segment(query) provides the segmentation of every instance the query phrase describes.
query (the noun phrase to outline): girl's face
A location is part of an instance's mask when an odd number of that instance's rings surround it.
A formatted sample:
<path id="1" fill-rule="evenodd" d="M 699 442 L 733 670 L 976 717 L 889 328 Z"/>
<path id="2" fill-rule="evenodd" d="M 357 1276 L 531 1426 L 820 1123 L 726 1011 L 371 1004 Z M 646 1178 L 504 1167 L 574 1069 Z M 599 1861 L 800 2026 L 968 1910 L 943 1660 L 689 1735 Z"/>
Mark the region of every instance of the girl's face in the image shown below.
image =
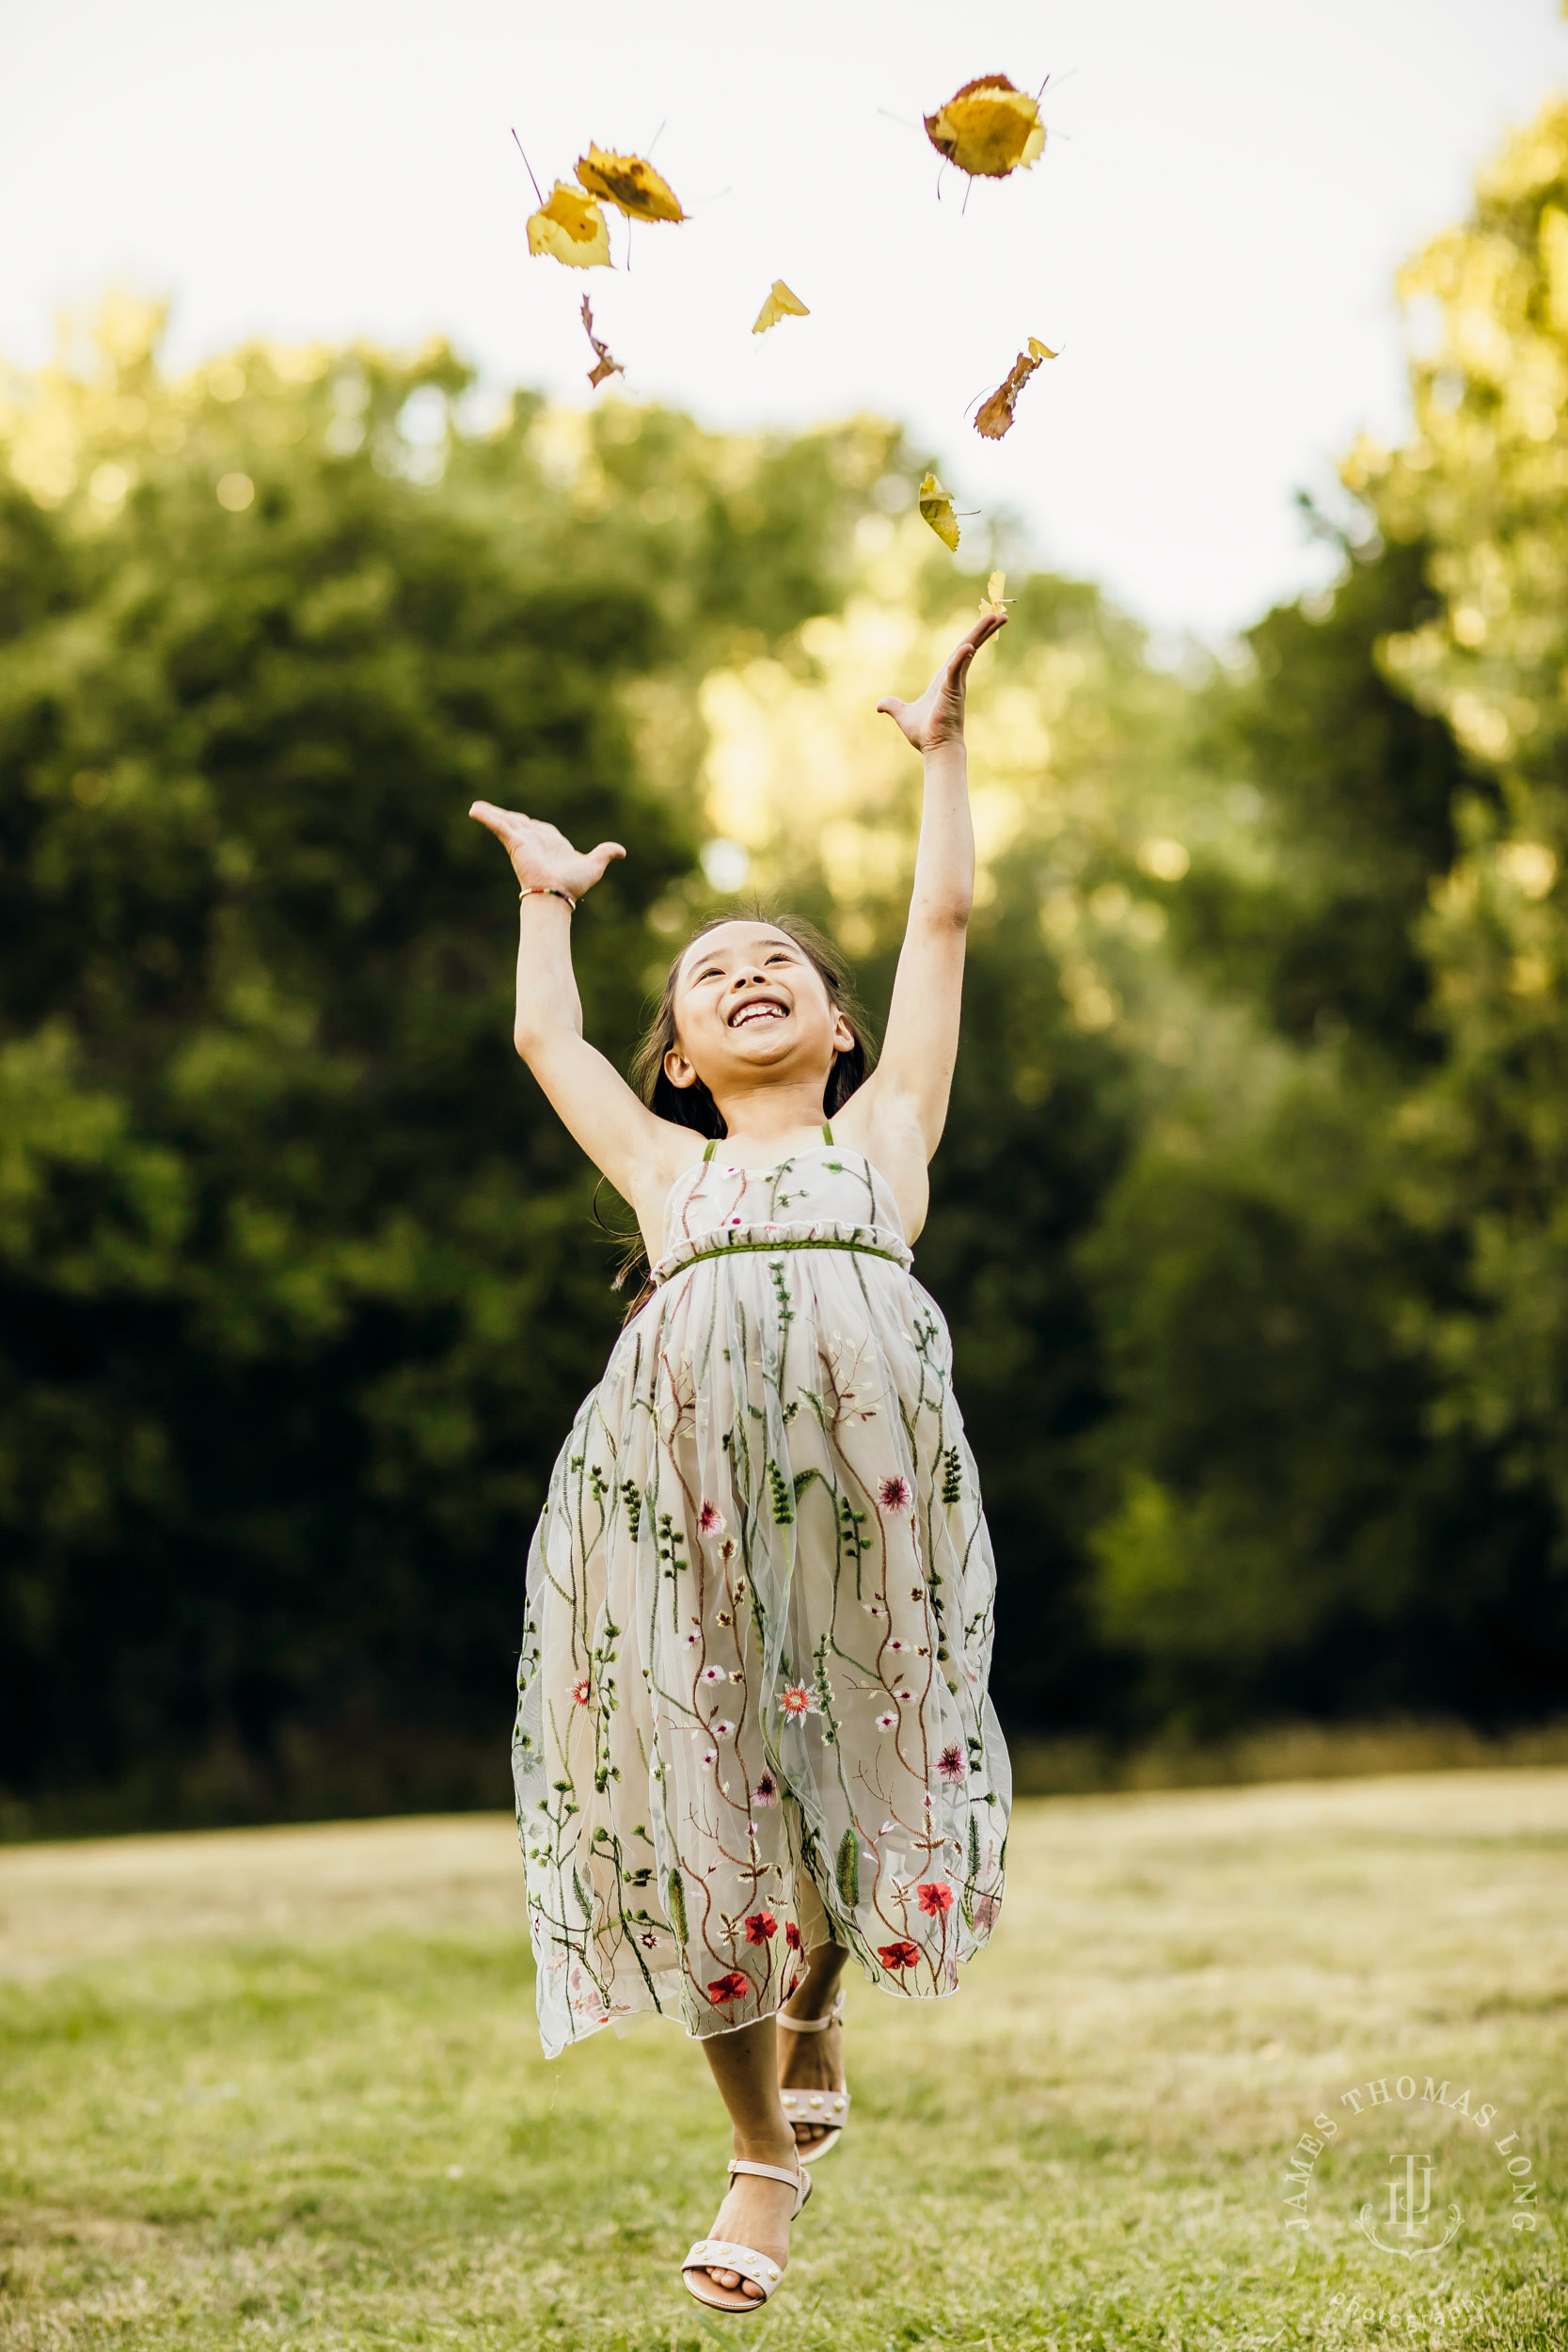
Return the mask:
<path id="1" fill-rule="evenodd" d="M 716 1099 L 764 1075 L 790 1080 L 820 1077 L 824 1089 L 835 1053 L 847 1051 L 854 1041 L 847 1021 L 832 1004 L 821 976 L 802 948 L 784 931 L 763 922 L 737 920 L 717 926 L 693 943 L 683 957 L 674 993 L 676 1043 L 665 1057 L 665 1073 L 676 1087 L 688 1087 L 700 1078 Z"/>

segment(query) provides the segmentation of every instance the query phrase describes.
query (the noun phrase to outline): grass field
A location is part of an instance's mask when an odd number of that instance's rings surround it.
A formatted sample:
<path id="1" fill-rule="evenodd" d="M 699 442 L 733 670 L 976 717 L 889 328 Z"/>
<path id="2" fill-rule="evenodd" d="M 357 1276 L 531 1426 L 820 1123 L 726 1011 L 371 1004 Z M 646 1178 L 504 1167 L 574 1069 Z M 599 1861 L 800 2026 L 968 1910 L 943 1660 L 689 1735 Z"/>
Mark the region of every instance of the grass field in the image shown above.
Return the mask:
<path id="1" fill-rule="evenodd" d="M 711 2339 L 859 2352 L 918 2346 L 1107 2348 L 1424 2344 L 1557 2352 L 1568 2343 L 1568 1771 L 1522 1769 L 1191 1792 L 1031 1800 L 1018 1809 L 1005 1922 L 956 2000 L 919 2010 L 850 1986 L 851 2134 L 823 2169 L 781 2296 L 757 2319 L 703 2322 L 673 2267 L 717 2205 L 727 2135 L 700 2055 L 667 2023 L 595 2040 L 547 2067 L 538 2053 L 512 1825 L 488 1816 L 0 1850 L 0 2346 L 585 2346 L 702 2352 Z M 1390 2220 L 1388 2186 L 1409 2153 L 1432 2158 L 1430 2211 Z M 1436 2241 L 1457 2203 L 1462 2224 L 1440 2252 L 1403 2251 Z M 1364 2206 L 1394 2252 L 1378 2251 L 1356 2227 Z"/>

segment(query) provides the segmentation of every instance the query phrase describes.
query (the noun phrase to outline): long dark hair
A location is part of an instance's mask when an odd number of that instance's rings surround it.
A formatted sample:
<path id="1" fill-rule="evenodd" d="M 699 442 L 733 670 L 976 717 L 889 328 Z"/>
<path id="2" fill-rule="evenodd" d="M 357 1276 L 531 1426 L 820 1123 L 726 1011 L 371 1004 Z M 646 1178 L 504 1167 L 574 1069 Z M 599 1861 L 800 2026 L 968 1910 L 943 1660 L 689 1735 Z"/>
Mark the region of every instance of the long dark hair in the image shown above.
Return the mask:
<path id="1" fill-rule="evenodd" d="M 824 1092 L 823 1116 L 829 1120 L 858 1089 L 876 1064 L 877 1049 L 870 1024 L 840 951 L 813 923 L 791 913 L 771 911 L 759 905 L 745 911 L 729 910 L 707 916 L 695 927 L 670 963 L 656 1012 L 635 1052 L 630 1070 L 631 1084 L 655 1114 L 714 1139 L 727 1133 L 724 1119 L 706 1086 L 698 1078 L 688 1089 L 673 1086 L 664 1068 L 666 1055 L 676 1043 L 675 993 L 682 962 L 692 946 L 715 928 L 736 920 L 754 920 L 784 933 L 801 950 L 822 980 L 833 1009 L 843 1017 L 851 1033 L 851 1045 L 834 1057 Z M 647 1256 L 640 1231 L 617 1234 L 629 1245 L 613 1284 L 618 1290 Z M 653 1288 L 649 1279 L 627 1310 L 627 1320 L 644 1304 Z"/>

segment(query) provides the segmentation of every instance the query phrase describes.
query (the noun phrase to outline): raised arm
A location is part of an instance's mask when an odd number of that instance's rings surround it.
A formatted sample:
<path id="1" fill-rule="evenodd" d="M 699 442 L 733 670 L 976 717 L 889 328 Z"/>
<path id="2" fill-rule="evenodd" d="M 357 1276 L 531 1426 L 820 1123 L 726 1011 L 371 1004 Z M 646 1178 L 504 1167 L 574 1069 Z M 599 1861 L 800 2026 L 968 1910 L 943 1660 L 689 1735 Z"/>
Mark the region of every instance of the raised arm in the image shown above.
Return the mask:
<path id="1" fill-rule="evenodd" d="M 477 801 L 468 814 L 490 830 L 506 849 L 524 896 L 520 898 L 515 1044 L 563 1123 L 615 1189 L 636 1207 L 650 1194 L 661 1196 L 676 1169 L 673 1154 L 691 1141 L 687 1132 L 651 1113 L 606 1057 L 583 1039 L 581 1007 L 571 958 L 572 901 L 578 900 L 625 851 L 619 844 L 602 843 L 590 852 L 578 852 L 554 825 Z"/>
<path id="2" fill-rule="evenodd" d="M 973 900 L 974 862 L 964 739 L 965 689 L 970 665 L 977 649 L 1005 624 L 996 614 L 976 621 L 916 703 L 886 696 L 877 709 L 893 717 L 924 761 L 924 799 L 909 920 L 895 982 L 882 1053 L 877 1070 L 863 1090 L 879 1127 L 913 1126 L 927 1160 L 934 1152 L 944 1124 L 958 1044 L 966 930 Z"/>

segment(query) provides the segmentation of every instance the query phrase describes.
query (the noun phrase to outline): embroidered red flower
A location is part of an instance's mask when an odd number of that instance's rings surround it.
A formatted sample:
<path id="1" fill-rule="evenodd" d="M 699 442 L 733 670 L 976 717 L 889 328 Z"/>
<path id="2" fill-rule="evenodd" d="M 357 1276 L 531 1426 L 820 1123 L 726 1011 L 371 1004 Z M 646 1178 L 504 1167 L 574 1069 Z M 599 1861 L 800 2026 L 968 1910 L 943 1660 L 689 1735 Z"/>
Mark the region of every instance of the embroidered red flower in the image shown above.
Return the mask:
<path id="1" fill-rule="evenodd" d="M 952 1888 L 945 1882 L 927 1882 L 918 1883 L 916 1890 L 920 1909 L 925 1915 L 940 1917 L 952 1908 L 954 1897 Z"/>
<path id="2" fill-rule="evenodd" d="M 786 1922 L 785 1932 L 786 1945 L 791 1949 L 799 1951 L 801 1947 L 801 1936 L 798 1926 L 794 1921 Z"/>
<path id="3" fill-rule="evenodd" d="M 811 1710 L 813 1704 L 809 1688 L 804 1682 L 784 1686 L 782 1692 L 782 1703 L 786 1713 L 798 1716 Z"/>
<path id="4" fill-rule="evenodd" d="M 750 1982 L 744 1972 L 734 1970 L 708 1983 L 707 1990 L 710 2004 L 716 2007 L 728 2004 L 745 1997 L 750 1990 Z"/>
<path id="5" fill-rule="evenodd" d="M 573 1686 L 571 1695 L 576 1704 L 585 1707 L 591 1703 L 591 1683 L 588 1677 L 584 1677 Z"/>
<path id="6" fill-rule="evenodd" d="M 776 1780 L 769 1771 L 765 1770 L 753 1792 L 753 1803 L 760 1805 L 770 1806 L 777 1804 L 779 1798 Z"/>
<path id="7" fill-rule="evenodd" d="M 748 1941 L 753 1945 L 764 1945 L 776 1931 L 777 1923 L 773 1915 L 765 1910 L 747 1916 L 745 1923 Z"/>
<path id="8" fill-rule="evenodd" d="M 902 1970 L 917 1965 L 921 1956 L 916 1944 L 907 1939 L 901 1939 L 879 1947 L 879 1958 L 884 1968 L 891 1970 Z"/>
<path id="9" fill-rule="evenodd" d="M 699 1531 L 705 1535 L 722 1535 L 726 1529 L 726 1521 L 723 1516 L 713 1502 L 705 1499 L 702 1503 L 698 1518 Z"/>
<path id="10" fill-rule="evenodd" d="M 901 1475 L 895 1475 L 881 1480 L 879 1489 L 879 1502 L 883 1509 L 894 1514 L 901 1514 L 911 1507 L 912 1497 L 909 1482 Z"/>
<path id="11" fill-rule="evenodd" d="M 943 1780 L 956 1783 L 963 1780 L 966 1775 L 964 1754 L 958 1743 L 955 1742 L 943 1748 L 938 1759 L 938 1771 Z"/>

